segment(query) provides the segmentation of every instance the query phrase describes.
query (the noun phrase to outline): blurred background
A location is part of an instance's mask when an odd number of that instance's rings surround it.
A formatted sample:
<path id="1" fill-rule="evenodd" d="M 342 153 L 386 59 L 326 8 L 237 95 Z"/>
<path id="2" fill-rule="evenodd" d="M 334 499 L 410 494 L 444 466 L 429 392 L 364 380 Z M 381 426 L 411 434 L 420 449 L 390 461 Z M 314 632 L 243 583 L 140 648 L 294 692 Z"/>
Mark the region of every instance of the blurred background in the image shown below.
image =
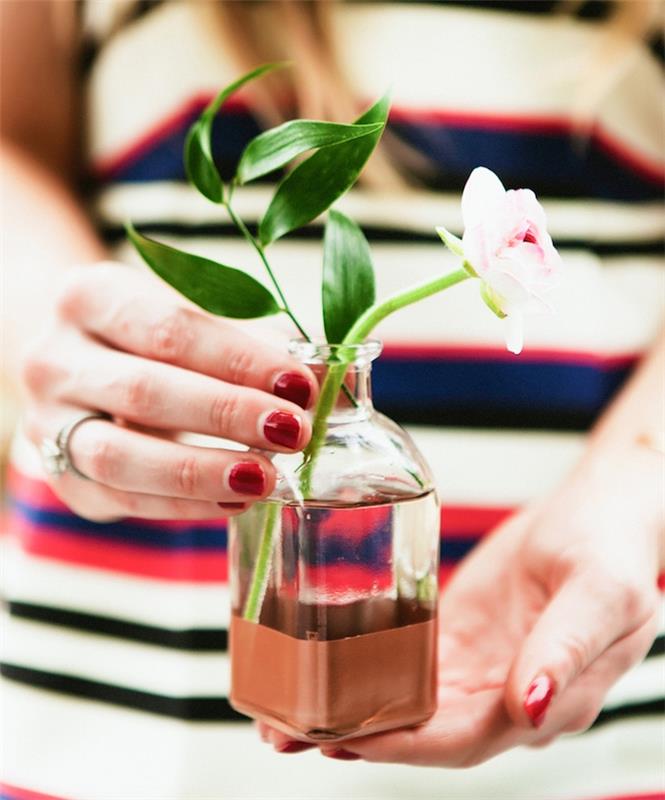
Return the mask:
<path id="1" fill-rule="evenodd" d="M 385 352 L 373 371 L 376 407 L 408 427 L 436 473 L 449 521 L 441 551 L 443 581 L 481 538 L 512 511 L 556 485 L 582 452 L 587 433 L 662 326 L 665 302 L 663 189 L 665 125 L 663 114 L 663 4 L 657 0 L 522 0 L 413 2 L 136 0 L 1 0 L 2 298 L 1 450 L 4 595 L 11 613 L 4 626 L 5 796 L 21 800 L 20 787 L 68 798 L 121 800 L 224 797 L 521 798 L 597 797 L 650 791 L 662 784 L 662 734 L 654 717 L 654 697 L 662 690 L 663 648 L 654 650 L 645 671 L 617 686 L 598 728 L 542 751 L 513 751 L 470 772 L 331 762 L 311 753 L 291 758 L 274 754 L 228 706 L 226 543 L 204 547 L 205 531 L 178 526 L 188 544 L 176 552 L 169 526 L 106 526 L 75 517 L 46 484 L 34 447 L 22 434 L 21 355 L 35 336 L 51 329 L 54 299 L 70 267 L 109 257 L 141 267 L 124 239 L 123 222 L 129 218 L 146 234 L 262 275 L 226 218 L 186 183 L 181 153 L 187 129 L 219 88 L 259 63 L 288 58 L 294 66 L 231 99 L 214 125 L 213 149 L 222 177 L 231 178 L 245 143 L 262 129 L 295 116 L 349 122 L 390 86 L 393 103 L 387 134 L 360 182 L 338 205 L 362 226 L 374 250 L 379 296 L 455 265 L 433 232 L 437 224 L 462 235 L 459 195 L 471 170 L 480 164 L 495 170 L 508 188 L 531 187 L 542 202 L 566 272 L 551 300 L 557 314 L 529 319 L 523 356 L 507 358 L 500 322 L 479 302 L 471 282 L 392 317 L 378 330 Z M 319 289 L 321 220 L 276 244 L 271 256 L 288 295 L 308 329 L 321 331 Z M 279 176 L 237 192 L 237 209 L 252 226 L 261 218 Z"/>

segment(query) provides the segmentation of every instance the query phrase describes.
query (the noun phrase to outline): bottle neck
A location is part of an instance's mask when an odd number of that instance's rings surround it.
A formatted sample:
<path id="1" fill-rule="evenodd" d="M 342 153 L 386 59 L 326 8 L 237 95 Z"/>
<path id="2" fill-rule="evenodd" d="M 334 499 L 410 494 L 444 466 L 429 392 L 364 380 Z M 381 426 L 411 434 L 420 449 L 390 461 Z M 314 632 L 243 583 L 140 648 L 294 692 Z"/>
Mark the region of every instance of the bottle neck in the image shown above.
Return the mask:
<path id="1" fill-rule="evenodd" d="M 359 365 L 351 362 L 347 367 L 343 386 L 336 398 L 329 420 L 332 422 L 367 417 L 373 410 L 371 376 L 371 363 L 366 363 Z M 310 367 L 315 373 L 321 385 L 329 369 L 329 365 L 317 365 L 313 367 L 310 363 Z"/>

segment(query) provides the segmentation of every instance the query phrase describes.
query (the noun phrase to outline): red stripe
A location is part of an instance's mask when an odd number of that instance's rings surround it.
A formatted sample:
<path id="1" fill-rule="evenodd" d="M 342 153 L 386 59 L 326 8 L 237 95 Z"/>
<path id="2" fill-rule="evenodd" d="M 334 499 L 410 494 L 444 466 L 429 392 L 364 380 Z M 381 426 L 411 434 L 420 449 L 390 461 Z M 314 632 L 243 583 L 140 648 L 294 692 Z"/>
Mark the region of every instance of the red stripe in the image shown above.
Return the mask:
<path id="1" fill-rule="evenodd" d="M 36 532 L 33 527 L 18 520 L 16 532 L 24 550 L 34 555 L 72 564 L 76 564 L 108 571 L 180 582 L 226 582 L 228 573 L 227 553 L 219 552 L 182 550 L 161 551 L 114 542 L 104 542 L 70 535 L 66 533 L 40 530 Z"/>
<path id="2" fill-rule="evenodd" d="M 460 538 L 476 538 L 488 532 L 513 513 L 515 509 L 511 507 L 477 507 L 462 505 L 444 505 L 441 510 L 441 528 L 444 541 L 447 533 Z"/>
<path id="3" fill-rule="evenodd" d="M 436 343 L 396 343 L 390 342 L 383 347 L 383 356 L 389 359 L 428 360 L 440 359 L 445 361 L 464 360 L 493 361 L 509 361 L 518 360 L 522 363 L 559 363 L 563 365 L 571 364 L 602 369 L 626 368 L 631 366 L 640 358 L 641 353 L 628 353 L 613 355 L 598 354 L 590 351 L 541 348 L 528 348 L 518 356 L 507 351 L 505 347 L 469 345 L 444 345 Z"/>
<path id="4" fill-rule="evenodd" d="M 64 798 L 53 795 L 15 786 L 4 782 L 0 783 L 0 792 L 12 798 L 12 800 L 65 800 Z"/>
<path id="5" fill-rule="evenodd" d="M 661 792 L 645 793 L 629 794 L 605 796 L 600 797 L 588 798 L 588 800 L 665 800 L 665 792 L 659 791 Z"/>
<path id="6" fill-rule="evenodd" d="M 501 114 L 480 113 L 452 110 L 404 108 L 393 106 L 390 115 L 391 121 L 408 123 L 448 125 L 458 127 L 481 128 L 500 131 L 518 131 L 551 135 L 574 134 L 577 130 L 576 123 L 566 117 L 551 115 Z M 175 131 L 179 130 L 213 98 L 213 94 L 199 93 L 184 102 L 133 142 L 112 155 L 97 159 L 92 168 L 98 177 L 108 180 L 143 156 L 162 140 Z M 662 182 L 665 176 L 663 165 L 636 150 L 597 124 L 589 136 L 590 140 L 608 153 L 615 159 L 623 162 L 642 177 L 655 182 Z M 250 105 L 240 97 L 234 97 L 224 105 L 226 110 L 250 110 Z"/>

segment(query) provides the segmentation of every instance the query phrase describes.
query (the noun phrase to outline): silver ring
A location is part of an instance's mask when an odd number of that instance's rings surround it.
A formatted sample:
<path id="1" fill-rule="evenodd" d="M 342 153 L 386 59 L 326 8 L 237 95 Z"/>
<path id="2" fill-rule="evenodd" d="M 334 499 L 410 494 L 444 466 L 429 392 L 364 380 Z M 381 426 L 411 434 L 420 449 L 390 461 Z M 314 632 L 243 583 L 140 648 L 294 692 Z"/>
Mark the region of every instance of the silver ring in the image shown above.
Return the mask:
<path id="1" fill-rule="evenodd" d="M 55 477 L 68 472 L 84 480 L 91 480 L 88 476 L 78 470 L 72 462 L 69 450 L 69 441 L 73 433 L 83 422 L 94 419 L 111 420 L 112 416 L 104 412 L 95 412 L 81 415 L 63 427 L 58 433 L 55 439 L 44 438 L 39 448 L 44 469 L 48 475 Z"/>

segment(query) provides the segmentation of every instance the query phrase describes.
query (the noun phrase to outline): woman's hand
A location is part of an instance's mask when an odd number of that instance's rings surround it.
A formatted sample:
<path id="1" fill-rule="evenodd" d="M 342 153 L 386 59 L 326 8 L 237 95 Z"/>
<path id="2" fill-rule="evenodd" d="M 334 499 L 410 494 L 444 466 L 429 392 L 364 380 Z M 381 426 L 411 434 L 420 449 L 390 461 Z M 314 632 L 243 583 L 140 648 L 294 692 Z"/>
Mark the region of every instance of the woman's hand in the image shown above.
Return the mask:
<path id="1" fill-rule="evenodd" d="M 421 726 L 320 747 L 325 754 L 340 758 L 360 757 L 371 761 L 440 766 L 472 766 L 518 744 L 543 745 L 562 733 L 581 731 L 590 726 L 598 714 L 607 691 L 621 675 L 644 656 L 656 635 L 657 577 L 664 528 L 662 496 L 662 455 L 639 444 L 622 453 L 598 453 L 586 459 L 564 486 L 536 508 L 519 513 L 500 526 L 464 562 L 442 595 L 440 610 L 439 708 L 434 717 Z M 281 751 L 296 752 L 299 748 L 280 733 L 263 727 L 262 735 Z"/>
<path id="2" fill-rule="evenodd" d="M 38 446 L 44 437 L 54 439 L 63 426 L 88 410 L 111 413 L 115 421 L 89 420 L 75 429 L 68 445 L 72 462 L 91 482 L 68 472 L 51 480 L 54 491 L 79 515 L 99 521 L 124 516 L 190 519 L 212 518 L 243 510 L 247 503 L 269 495 L 275 484 L 275 471 L 268 458 L 260 454 L 186 445 L 173 440 L 178 432 L 187 431 L 231 439 L 253 448 L 283 452 L 300 451 L 311 437 L 310 423 L 302 410 L 314 402 L 318 383 L 306 367 L 282 352 L 254 339 L 230 323 L 195 309 L 147 273 L 118 263 L 101 263 L 73 270 L 60 297 L 52 327 L 24 361 L 23 377 L 29 396 L 25 425 L 29 438 Z"/>

